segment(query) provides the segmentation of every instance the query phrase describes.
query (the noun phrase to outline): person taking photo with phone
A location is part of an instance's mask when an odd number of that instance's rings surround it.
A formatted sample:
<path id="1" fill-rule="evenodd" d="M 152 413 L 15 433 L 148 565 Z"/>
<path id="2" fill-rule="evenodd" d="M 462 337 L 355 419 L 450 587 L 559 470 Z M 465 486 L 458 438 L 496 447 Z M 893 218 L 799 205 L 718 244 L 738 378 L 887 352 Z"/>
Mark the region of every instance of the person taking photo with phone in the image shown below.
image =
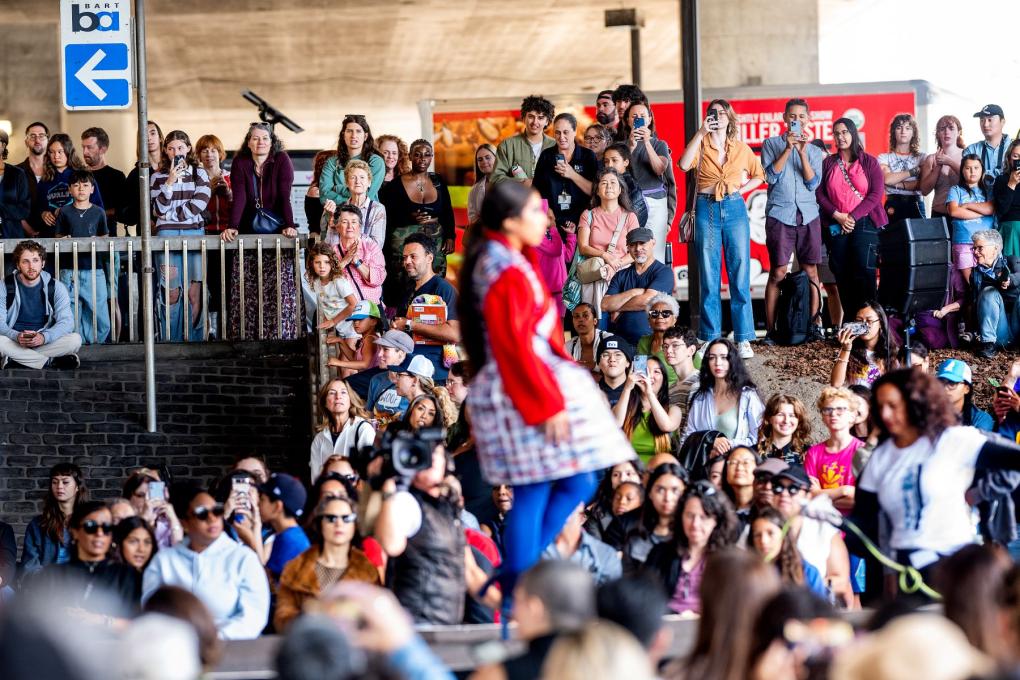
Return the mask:
<path id="1" fill-rule="evenodd" d="M 762 165 L 747 144 L 738 139 L 738 123 L 736 115 L 729 101 L 718 99 L 709 103 L 707 115 L 701 127 L 690 140 L 679 162 L 680 169 L 686 172 L 696 167 L 697 178 L 696 219 L 694 239 L 699 261 L 701 300 L 699 339 L 704 343 L 722 336 L 721 288 L 722 282 L 721 264 L 724 255 L 729 283 L 730 307 L 735 339 L 741 358 L 746 359 L 755 355 L 749 341 L 756 339 L 750 290 L 750 223 L 742 194 L 754 189 L 766 179 Z"/>
<path id="2" fill-rule="evenodd" d="M 882 375 L 894 368 L 894 358 L 898 355 L 899 345 L 894 334 L 890 334 L 886 314 L 878 302 L 868 302 L 856 312 L 855 320 L 842 326 L 837 335 L 840 349 L 830 374 L 830 386 L 837 387 L 858 385 L 869 387 Z"/>
<path id="3" fill-rule="evenodd" d="M 670 404 L 668 383 L 666 375 L 667 364 L 656 355 L 637 355 L 635 359 L 619 400 L 613 409 L 618 424 L 623 430 L 643 463 L 647 463 L 651 456 L 658 453 L 669 453 L 672 449 L 672 435 L 680 426 L 683 419 L 683 411 L 679 406 Z"/>
<path id="4" fill-rule="evenodd" d="M 766 138 L 762 146 L 761 160 L 768 186 L 765 228 L 770 267 L 765 294 L 766 320 L 766 335 L 761 344 L 775 345 L 771 336 L 776 320 L 776 307 L 779 296 L 779 285 L 788 272 L 792 254 L 796 253 L 798 264 L 811 280 L 811 313 L 813 319 L 820 306 L 820 285 L 817 266 L 821 259 L 821 226 L 815 191 L 821 180 L 824 152 L 812 143 L 808 102 L 802 99 L 792 99 L 786 102 L 783 119 L 787 126 L 785 134 Z M 809 327 L 811 340 L 822 339 L 821 328 L 813 323 Z"/>

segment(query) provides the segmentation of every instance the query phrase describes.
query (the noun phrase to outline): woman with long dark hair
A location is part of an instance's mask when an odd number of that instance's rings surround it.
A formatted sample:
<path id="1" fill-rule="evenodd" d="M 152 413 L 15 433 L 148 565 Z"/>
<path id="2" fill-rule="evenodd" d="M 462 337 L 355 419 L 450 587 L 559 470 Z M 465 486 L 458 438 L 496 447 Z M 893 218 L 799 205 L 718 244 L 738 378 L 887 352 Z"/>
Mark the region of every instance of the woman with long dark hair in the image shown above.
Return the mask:
<path id="1" fill-rule="evenodd" d="M 932 377 L 916 369 L 893 371 L 879 378 L 873 387 L 871 412 L 875 414 L 881 442 L 874 450 L 857 484 L 852 520 L 874 541 L 878 541 L 880 512 L 889 520 L 885 551 L 902 564 L 918 568 L 927 581 L 933 566 L 943 558 L 975 540 L 971 508 L 965 497 L 977 470 L 990 469 L 1020 470 L 1020 447 L 998 439 L 993 442 L 977 429 L 958 425 L 958 417 L 943 387 Z M 850 545 L 852 551 L 859 555 L 863 547 Z M 847 541 L 853 541 L 854 535 L 847 533 Z"/>
<path id="2" fill-rule="evenodd" d="M 633 450 L 617 426 L 589 373 L 567 355 L 555 305 L 536 271 L 533 248 L 543 238 L 549 220 L 537 193 L 516 182 L 501 182 L 488 192 L 482 206 L 482 234 L 472 242 L 460 279 L 459 313 L 464 347 L 475 371 L 467 402 L 481 467 L 489 483 L 513 485 L 516 501 L 503 534 L 507 552 L 501 575 L 504 597 L 511 593 L 517 577 L 536 562 L 542 550 L 553 540 L 577 505 L 590 499 L 596 484 L 595 472 L 634 457 Z"/>
<path id="3" fill-rule="evenodd" d="M 716 339 L 706 346 L 700 370 L 700 381 L 698 390 L 691 395 L 686 425 L 681 439 L 686 438 L 695 432 L 707 430 L 717 430 L 723 435 L 715 440 L 713 451 L 720 456 L 737 445 L 753 446 L 756 442 L 764 408 L 756 387 L 735 345 L 727 339 Z"/>
<path id="4" fill-rule="evenodd" d="M 702 480 L 689 486 L 677 507 L 674 520 L 673 536 L 670 541 L 655 546 L 650 553 L 645 565 L 663 584 L 669 597 L 669 607 L 672 612 L 680 614 L 687 612 L 700 613 L 702 608 L 701 593 L 714 591 L 702 591 L 701 584 L 706 571 L 706 562 L 712 554 L 736 542 L 738 524 L 732 505 L 726 497 L 707 481 Z"/>
<path id="5" fill-rule="evenodd" d="M 652 470 L 647 486 L 647 493 L 639 514 L 638 523 L 627 531 L 622 548 L 624 565 L 629 572 L 644 564 L 653 548 L 674 538 L 675 517 L 679 503 L 689 484 L 688 473 L 682 466 L 674 463 L 663 463 Z"/>
<path id="6" fill-rule="evenodd" d="M 868 301 L 857 310 L 854 322 L 867 328 L 862 334 L 851 325 L 844 325 L 837 334 L 840 350 L 830 374 L 830 386 L 837 387 L 856 385 L 871 386 L 880 376 L 896 367 L 896 358 L 899 351 L 899 344 L 895 334 L 890 333 L 888 319 L 882 307 L 878 302 Z"/>
<path id="7" fill-rule="evenodd" d="M 671 435 L 679 428 L 683 418 L 683 412 L 680 406 L 670 404 L 665 362 L 656 355 L 647 356 L 647 370 L 643 373 L 629 372 L 619 400 L 613 409 L 617 421 L 630 441 L 635 451 L 645 462 L 657 453 L 667 453 L 672 451 Z"/>
<path id="8" fill-rule="evenodd" d="M 43 502 L 43 513 L 31 520 L 26 530 L 22 558 L 22 573 L 28 575 L 50 564 L 66 563 L 70 558 L 70 537 L 68 520 L 77 504 L 88 500 L 88 491 L 81 469 L 73 463 L 58 463 L 49 470 L 49 488 Z"/>
<path id="9" fill-rule="evenodd" d="M 865 152 L 856 124 L 850 118 L 840 118 L 832 125 L 837 151 L 823 160 L 822 180 L 816 192 L 822 220 L 822 235 L 829 253 L 829 265 L 836 279 L 844 312 L 848 315 L 862 307 L 865 301 L 873 299 L 877 291 L 876 269 L 877 265 L 878 231 L 888 223 L 888 217 L 883 206 L 884 176 L 878 159 Z"/>
<path id="10" fill-rule="evenodd" d="M 231 165 L 233 200 L 230 228 L 223 231 L 221 238 L 228 243 L 236 240 L 239 234 L 254 235 L 257 222 L 260 229 L 275 229 L 258 232 L 264 236 L 279 234 L 288 239 L 297 237 L 290 196 L 294 178 L 293 163 L 268 123 L 252 123 Z M 234 258 L 231 279 L 230 337 L 236 339 L 243 333 L 246 339 L 267 338 L 292 339 L 298 336 L 300 314 L 298 308 L 301 303 L 293 258 L 283 255 L 279 264 L 281 290 L 277 291 L 277 265 L 275 252 L 271 248 L 262 255 L 262 281 L 260 286 L 258 254 L 248 250 L 244 254 L 244 282 L 240 276 L 240 257 Z M 244 285 L 245 322 L 242 330 L 239 291 Z M 282 333 L 278 324 L 277 295 L 281 302 Z M 280 223 L 272 228 L 270 216 Z M 258 329 L 261 305 L 262 328 Z"/>
<path id="11" fill-rule="evenodd" d="M 377 200 L 387 171 L 385 162 L 381 154 L 377 151 L 370 127 L 364 115 L 348 114 L 343 118 L 337 144 L 336 154 L 326 161 L 319 179 L 319 197 L 325 212 L 332 213 L 337 206 L 348 202 L 350 198 L 349 190 L 345 183 L 344 172 L 349 161 L 359 159 L 369 164 L 371 171 L 372 181 L 367 193 L 372 200 Z"/>
<path id="12" fill-rule="evenodd" d="M 113 540 L 116 556 L 120 562 L 131 567 L 141 574 L 146 568 L 159 547 L 153 528 L 146 520 L 139 516 L 127 517 L 114 525 Z"/>
<path id="13" fill-rule="evenodd" d="M 753 448 L 746 446 L 736 446 L 725 455 L 725 459 L 721 482 L 721 489 L 734 506 L 743 527 L 751 509 L 754 493 L 754 472 L 761 461 Z"/>
<path id="14" fill-rule="evenodd" d="M 747 538 L 747 547 L 759 555 L 765 562 L 774 564 L 784 583 L 793 586 L 802 586 L 807 587 L 820 596 L 827 597 L 828 593 L 817 569 L 805 560 L 799 552 L 791 534 L 783 529 L 788 521 L 778 510 L 769 506 L 754 509 L 749 518 L 749 530 Z"/>

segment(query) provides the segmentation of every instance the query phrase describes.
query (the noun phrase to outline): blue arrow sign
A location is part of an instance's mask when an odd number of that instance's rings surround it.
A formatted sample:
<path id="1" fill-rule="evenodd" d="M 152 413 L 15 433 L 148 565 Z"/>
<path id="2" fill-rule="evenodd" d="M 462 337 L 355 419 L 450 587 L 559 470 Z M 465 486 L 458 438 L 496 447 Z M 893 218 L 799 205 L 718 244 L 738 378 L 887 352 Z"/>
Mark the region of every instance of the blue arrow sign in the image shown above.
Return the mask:
<path id="1" fill-rule="evenodd" d="M 129 106 L 131 100 L 128 49 L 125 44 L 92 43 L 66 45 L 64 54 L 65 74 L 65 102 L 68 108 L 117 108 Z"/>

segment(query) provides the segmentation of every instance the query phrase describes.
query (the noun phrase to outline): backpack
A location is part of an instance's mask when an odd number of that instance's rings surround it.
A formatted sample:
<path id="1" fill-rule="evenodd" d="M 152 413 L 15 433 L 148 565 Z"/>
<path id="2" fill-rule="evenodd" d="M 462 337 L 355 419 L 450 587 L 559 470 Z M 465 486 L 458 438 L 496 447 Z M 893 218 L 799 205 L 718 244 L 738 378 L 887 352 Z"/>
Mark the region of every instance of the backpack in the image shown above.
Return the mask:
<path id="1" fill-rule="evenodd" d="M 779 294 L 776 307 L 776 326 L 772 333 L 772 337 L 779 345 L 800 345 L 807 341 L 811 324 L 821 316 L 821 304 L 818 312 L 813 318 L 810 313 L 811 301 L 811 287 L 813 285 L 805 271 L 789 272 L 779 284 Z M 819 301 L 822 293 L 819 289 Z"/>
<path id="2" fill-rule="evenodd" d="M 15 281 L 16 271 L 4 278 L 6 291 L 6 311 L 9 312 L 13 305 L 16 294 L 16 285 Z M 47 284 L 46 293 L 50 308 L 55 310 L 54 296 L 55 286 L 55 280 L 51 277 Z"/>

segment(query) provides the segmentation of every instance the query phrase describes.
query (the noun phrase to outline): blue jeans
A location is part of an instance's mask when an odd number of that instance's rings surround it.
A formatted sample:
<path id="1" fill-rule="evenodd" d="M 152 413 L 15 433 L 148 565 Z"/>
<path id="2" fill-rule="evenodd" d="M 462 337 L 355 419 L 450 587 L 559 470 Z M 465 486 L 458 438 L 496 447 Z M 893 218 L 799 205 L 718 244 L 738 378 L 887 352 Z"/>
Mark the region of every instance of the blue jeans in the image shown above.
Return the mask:
<path id="1" fill-rule="evenodd" d="M 73 312 L 76 297 L 78 298 L 79 312 L 76 332 L 81 336 L 83 343 L 102 343 L 108 340 L 111 329 L 108 286 L 105 272 L 102 268 L 92 269 L 79 269 L 76 281 L 72 268 L 63 268 L 60 273 L 60 280 L 68 289 Z M 92 302 L 92 281 L 95 277 L 96 295 L 94 309 Z M 96 334 L 93 336 L 93 316 L 96 320 Z"/>
<path id="2" fill-rule="evenodd" d="M 156 338 L 163 341 L 184 342 L 184 298 L 189 295 L 190 282 L 201 282 L 202 278 L 200 247 L 197 241 L 193 244 L 189 243 L 188 264 L 188 282 L 182 282 L 184 259 L 179 250 L 172 250 L 168 259 L 163 255 L 163 251 L 153 252 L 157 279 L 155 302 L 157 319 Z M 200 308 L 203 303 L 200 299 L 197 311 L 189 298 L 189 316 L 195 319 L 194 323 L 189 323 L 189 342 L 203 341 L 204 335 L 204 327 Z M 204 236 L 204 228 L 182 230 L 164 229 L 159 231 L 158 236 L 162 237 L 179 236 L 188 236 L 197 237 Z M 168 287 L 172 297 L 175 290 L 179 291 L 178 300 L 167 306 L 166 291 Z M 170 326 L 169 336 L 165 337 L 168 317 Z"/>
<path id="3" fill-rule="evenodd" d="M 993 342 L 1002 346 L 1010 344 L 1020 331 L 1020 300 L 1013 304 L 1011 309 L 1007 311 L 1005 302 L 1000 292 L 993 287 L 986 287 L 979 293 L 977 307 L 977 315 L 980 331 L 980 341 L 986 343 Z"/>
<path id="4" fill-rule="evenodd" d="M 868 302 L 876 298 L 877 288 L 876 272 L 877 268 L 878 230 L 870 218 L 864 217 L 856 221 L 854 230 L 848 234 L 840 233 L 833 235 L 829 226 L 823 227 L 823 234 L 829 253 L 829 265 L 837 283 L 845 318 L 850 319 Z"/>
<path id="5" fill-rule="evenodd" d="M 697 201 L 695 242 L 699 263 L 699 284 L 701 293 L 700 322 L 697 338 L 702 341 L 714 340 L 722 335 L 721 312 L 721 262 L 724 257 L 729 282 L 730 308 L 736 342 L 755 340 L 755 335 L 750 286 L 750 230 L 746 205 L 739 193 L 733 193 L 718 202 L 712 197 L 698 194 Z"/>

